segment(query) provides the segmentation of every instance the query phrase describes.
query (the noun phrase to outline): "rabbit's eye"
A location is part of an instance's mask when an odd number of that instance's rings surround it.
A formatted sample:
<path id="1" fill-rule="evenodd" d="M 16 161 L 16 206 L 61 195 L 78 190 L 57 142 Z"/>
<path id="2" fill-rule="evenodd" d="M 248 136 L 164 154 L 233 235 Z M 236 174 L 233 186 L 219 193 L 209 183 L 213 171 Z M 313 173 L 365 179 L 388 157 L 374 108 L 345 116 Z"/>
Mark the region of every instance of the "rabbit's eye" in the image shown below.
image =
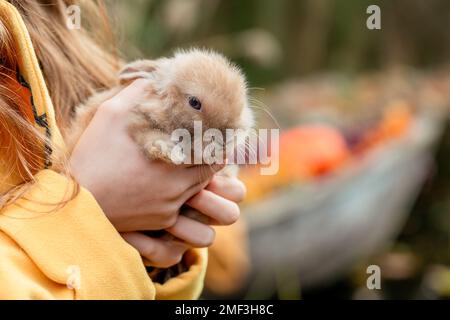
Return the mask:
<path id="1" fill-rule="evenodd" d="M 190 96 L 189 99 L 189 105 L 193 108 L 197 110 L 200 110 L 201 108 L 201 104 L 200 100 L 196 97 L 194 96 Z"/>

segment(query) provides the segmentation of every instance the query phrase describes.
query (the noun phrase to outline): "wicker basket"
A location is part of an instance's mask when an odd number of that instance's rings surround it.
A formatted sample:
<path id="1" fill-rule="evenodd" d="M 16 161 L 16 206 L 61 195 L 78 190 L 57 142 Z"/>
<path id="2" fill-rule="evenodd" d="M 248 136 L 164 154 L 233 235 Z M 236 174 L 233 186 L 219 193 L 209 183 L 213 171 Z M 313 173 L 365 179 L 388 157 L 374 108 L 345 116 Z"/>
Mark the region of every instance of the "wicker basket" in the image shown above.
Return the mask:
<path id="1" fill-rule="evenodd" d="M 294 186 L 252 206 L 243 209 L 249 228 L 251 257 L 254 271 L 250 283 L 251 297 L 268 297 L 281 285 L 299 280 L 303 288 L 313 287 L 332 280 L 346 272 L 359 260 L 372 254 L 390 242 L 399 232 L 428 172 L 432 160 L 433 146 L 440 134 L 442 126 L 440 122 L 424 115 L 420 117 L 408 134 L 372 152 L 343 170 L 334 176 L 301 186 Z"/>

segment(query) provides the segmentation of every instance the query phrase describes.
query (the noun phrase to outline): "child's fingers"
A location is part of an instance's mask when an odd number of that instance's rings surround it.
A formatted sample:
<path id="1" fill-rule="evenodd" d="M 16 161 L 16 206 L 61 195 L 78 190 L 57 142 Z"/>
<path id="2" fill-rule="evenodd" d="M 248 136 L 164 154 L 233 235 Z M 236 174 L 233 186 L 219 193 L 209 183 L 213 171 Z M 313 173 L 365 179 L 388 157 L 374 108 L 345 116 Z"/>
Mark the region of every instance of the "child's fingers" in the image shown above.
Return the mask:
<path id="1" fill-rule="evenodd" d="M 218 223 L 222 225 L 229 225 L 235 223 L 239 217 L 240 213 L 239 206 L 234 202 L 226 199 L 208 190 L 202 190 L 186 202 L 187 205 L 203 214 L 208 216 Z"/>
<path id="2" fill-rule="evenodd" d="M 211 165 L 198 165 L 187 168 L 186 167 L 186 172 L 187 176 L 192 182 L 194 185 L 199 183 L 204 182 L 210 179 L 219 171 L 225 167 L 225 164 L 215 164 Z"/>
<path id="3" fill-rule="evenodd" d="M 215 238 L 215 233 L 214 229 L 207 225 L 182 215 L 180 215 L 174 225 L 166 230 L 178 239 L 182 240 L 192 246 L 201 248 L 210 246 L 213 242 Z"/>
<path id="4" fill-rule="evenodd" d="M 236 202 L 240 202 L 245 198 L 246 192 L 246 188 L 244 184 L 238 179 L 233 177 L 229 177 L 217 175 L 212 178 L 212 179 L 206 189 L 220 196 L 232 201 Z"/>
<path id="5" fill-rule="evenodd" d="M 205 189 L 208 184 L 209 184 L 210 180 L 206 180 L 208 181 L 201 182 L 194 185 L 188 188 L 183 194 L 180 198 L 181 199 L 181 203 L 183 204 L 192 197 L 202 190 Z"/>
<path id="6" fill-rule="evenodd" d="M 150 94 L 152 94 L 152 89 L 150 85 L 150 81 L 145 79 L 137 79 L 129 85 L 123 89 L 113 97 L 102 104 L 102 106 L 113 112 L 118 113 L 129 111 L 133 107 L 139 103 L 144 99 L 149 97 Z"/>
<path id="7" fill-rule="evenodd" d="M 215 165 L 211 166 L 207 165 L 201 165 L 187 168 L 182 168 L 182 178 L 177 180 L 178 185 L 184 186 L 184 190 L 182 195 L 180 198 L 183 203 L 202 190 L 208 185 L 215 172 L 220 171 L 223 167 L 223 165 Z"/>
<path id="8" fill-rule="evenodd" d="M 122 233 L 122 237 L 139 252 L 144 259 L 145 264 L 150 266 L 162 268 L 167 268 L 180 262 L 186 250 L 189 248 L 187 244 L 175 241 L 152 238 L 139 232 L 130 232 L 126 233 Z"/>

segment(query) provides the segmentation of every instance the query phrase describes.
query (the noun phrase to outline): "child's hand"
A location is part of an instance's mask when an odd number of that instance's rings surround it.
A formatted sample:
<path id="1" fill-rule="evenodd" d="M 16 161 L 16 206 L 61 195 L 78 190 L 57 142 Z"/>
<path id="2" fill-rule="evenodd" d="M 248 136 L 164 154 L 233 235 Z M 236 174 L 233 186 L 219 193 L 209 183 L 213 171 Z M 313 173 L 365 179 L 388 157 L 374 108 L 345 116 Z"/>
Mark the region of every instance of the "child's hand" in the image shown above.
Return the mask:
<path id="1" fill-rule="evenodd" d="M 210 226 L 180 215 L 174 225 L 166 230 L 181 240 L 182 242 L 170 240 L 156 239 L 139 232 L 131 232 L 122 234 L 125 240 L 138 250 L 141 255 L 151 262 L 152 266 L 164 268 L 169 267 L 181 261 L 183 255 L 188 248 L 192 247 L 205 247 L 209 246 L 213 243 L 215 235 L 214 231 Z M 192 209 L 209 217 L 213 224 L 226 225 L 232 224 L 238 219 L 240 211 L 237 205 L 244 197 L 245 193 L 245 187 L 238 179 L 219 176 L 215 176 L 206 189 L 201 191 L 189 200 L 188 203 Z"/>
<path id="2" fill-rule="evenodd" d="M 78 182 L 92 193 L 109 219 L 119 232 L 142 230 L 159 230 L 173 226 L 177 220 L 180 207 L 190 198 L 204 188 L 208 183 L 217 167 L 212 170 L 199 166 L 193 167 L 177 166 L 155 161 L 149 161 L 138 148 L 127 132 L 127 118 L 131 109 L 138 101 L 151 93 L 145 91 L 146 80 L 137 80 L 101 106 L 74 149 L 70 161 L 72 172 Z"/>
<path id="3" fill-rule="evenodd" d="M 241 200 L 245 191 L 243 185 L 236 179 L 216 177 L 210 182 L 214 172 L 220 170 L 222 166 L 216 166 L 211 169 L 200 166 L 191 167 L 177 166 L 155 161 L 148 161 L 128 135 L 126 118 L 127 114 L 137 101 L 152 93 L 145 91 L 146 80 L 137 80 L 99 108 L 93 119 L 83 134 L 73 152 L 70 161 L 72 172 L 78 182 L 92 193 L 108 218 L 118 231 L 123 233 L 124 238 L 157 267 L 170 266 L 180 261 L 185 251 L 191 246 L 198 247 L 210 246 L 214 239 L 214 230 L 209 226 L 179 215 L 180 207 L 187 201 L 192 208 L 210 217 L 212 224 L 230 224 L 235 222 L 239 215 L 239 208 L 236 203 Z M 167 241 L 151 238 L 135 231 L 166 229 L 185 242 Z"/>

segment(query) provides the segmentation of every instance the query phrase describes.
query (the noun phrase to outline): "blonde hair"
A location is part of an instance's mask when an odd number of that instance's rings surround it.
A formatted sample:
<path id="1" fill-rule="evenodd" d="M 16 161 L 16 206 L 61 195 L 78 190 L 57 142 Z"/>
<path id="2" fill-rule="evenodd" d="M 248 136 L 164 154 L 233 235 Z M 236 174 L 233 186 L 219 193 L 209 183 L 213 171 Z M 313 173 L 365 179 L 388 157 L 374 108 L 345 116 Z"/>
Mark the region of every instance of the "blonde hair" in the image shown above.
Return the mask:
<path id="1" fill-rule="evenodd" d="M 45 0 L 9 0 L 17 9 L 21 15 L 30 34 L 39 61 L 42 67 L 45 80 L 55 108 L 56 120 L 63 134 L 74 108 L 97 90 L 111 87 L 115 83 L 120 61 L 116 51 L 111 30 L 109 27 L 107 11 L 103 1 Z M 0 177 L 0 184 L 7 180 L 10 175 L 18 174 L 24 183 L 0 195 L 0 208 L 16 200 L 18 191 L 34 181 L 34 176 L 42 167 L 45 155 L 44 145 L 46 138 L 23 113 L 17 94 L 11 90 L 8 84 L 16 74 L 18 49 L 9 31 L 8 18 L 0 14 L 0 133 L 0 159 L 3 163 L 4 171 L 6 176 Z M 79 5 L 82 13 L 82 30 L 72 30 L 66 27 L 67 7 L 74 4 Z M 54 167 L 65 168 L 62 163 Z"/>

